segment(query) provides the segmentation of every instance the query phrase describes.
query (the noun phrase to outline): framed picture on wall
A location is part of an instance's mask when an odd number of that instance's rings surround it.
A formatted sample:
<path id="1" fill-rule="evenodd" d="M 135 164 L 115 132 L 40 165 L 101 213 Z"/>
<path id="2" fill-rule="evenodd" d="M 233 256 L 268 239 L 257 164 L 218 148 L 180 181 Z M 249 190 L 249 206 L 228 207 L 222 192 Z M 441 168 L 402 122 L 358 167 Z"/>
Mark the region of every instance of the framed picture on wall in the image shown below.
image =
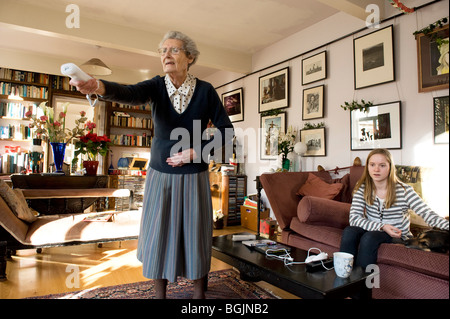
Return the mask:
<path id="1" fill-rule="evenodd" d="M 319 128 L 315 129 L 301 130 L 300 133 L 300 140 L 307 145 L 307 149 L 306 153 L 301 156 L 308 157 L 313 157 L 326 156 L 326 141 L 325 128 Z"/>
<path id="2" fill-rule="evenodd" d="M 395 80 L 395 71 L 393 37 L 393 27 L 392 25 L 355 39 L 354 40 L 354 75 L 355 89 L 359 89 L 384 83 L 390 82 Z"/>
<path id="3" fill-rule="evenodd" d="M 324 117 L 324 84 L 319 86 L 303 90 L 303 103 L 302 120 L 306 120 L 322 118 Z"/>
<path id="4" fill-rule="evenodd" d="M 244 116 L 243 93 L 243 87 L 235 90 L 222 94 L 222 102 L 231 121 L 232 122 L 238 122 L 244 120 Z"/>
<path id="5" fill-rule="evenodd" d="M 321 80 L 326 79 L 327 75 L 327 51 L 322 52 L 308 58 L 302 60 L 302 85 L 304 85 Z"/>
<path id="6" fill-rule="evenodd" d="M 275 109 L 285 108 L 289 106 L 289 68 L 284 68 L 284 69 L 277 71 L 259 78 L 259 113 L 270 110 Z"/>
<path id="7" fill-rule="evenodd" d="M 367 112 L 356 110 L 350 111 L 351 121 L 351 150 L 371 150 L 376 148 L 397 149 L 402 149 L 401 122 L 401 101 L 371 106 Z"/>
<path id="8" fill-rule="evenodd" d="M 419 92 L 427 92 L 435 90 L 448 89 L 449 87 L 449 63 L 448 59 L 449 55 L 449 43 L 440 45 L 436 39 L 437 38 L 449 40 L 449 24 L 427 35 L 421 33 L 416 35 L 418 55 L 418 62 Z"/>
<path id="9" fill-rule="evenodd" d="M 434 100 L 434 144 L 449 144 L 449 96 L 445 96 L 443 97 L 436 97 L 432 100 Z"/>
<path id="10" fill-rule="evenodd" d="M 282 112 L 277 115 L 265 116 L 261 116 L 261 133 L 260 158 L 263 160 L 276 160 L 278 157 L 278 137 L 280 132 L 285 133 L 286 127 L 286 112 Z"/>

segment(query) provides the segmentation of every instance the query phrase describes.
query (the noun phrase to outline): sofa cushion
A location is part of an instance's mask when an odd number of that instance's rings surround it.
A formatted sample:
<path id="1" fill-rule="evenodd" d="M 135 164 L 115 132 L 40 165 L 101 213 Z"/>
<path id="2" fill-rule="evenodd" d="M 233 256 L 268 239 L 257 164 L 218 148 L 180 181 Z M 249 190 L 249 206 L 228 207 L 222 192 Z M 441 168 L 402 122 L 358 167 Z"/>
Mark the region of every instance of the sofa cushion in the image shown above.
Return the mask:
<path id="1" fill-rule="evenodd" d="M 320 178 L 310 173 L 306 181 L 297 191 L 297 195 L 306 196 L 312 196 L 330 199 L 340 199 L 340 194 L 344 186 L 342 183 L 328 183 L 324 181 Z"/>
<path id="2" fill-rule="evenodd" d="M 300 199 L 298 195 L 296 195 L 296 191 L 304 184 L 308 177 L 308 172 L 278 172 L 276 173 L 265 173 L 260 176 L 260 180 L 269 201 L 272 210 L 281 229 L 288 228 L 292 217 L 296 216 L 297 212 L 296 210 Z M 311 173 L 331 183 L 332 179 L 328 171 L 312 172 Z"/>
<path id="3" fill-rule="evenodd" d="M 313 225 L 334 227 L 342 229 L 349 225 L 349 213 L 351 204 L 347 203 L 343 203 L 327 199 L 310 196 L 305 196 L 299 203 L 297 209 L 297 217 L 300 222 Z"/>
<path id="4" fill-rule="evenodd" d="M 19 218 L 25 221 L 30 223 L 36 220 L 37 218 L 29 208 L 25 199 L 21 191 L 22 190 L 14 190 L 9 187 L 3 180 L 0 180 L 0 195 L 8 206 L 9 206 L 12 212 Z"/>
<path id="5" fill-rule="evenodd" d="M 338 228 L 326 226 L 321 226 L 308 224 L 301 222 L 296 216 L 291 220 L 290 228 L 298 234 L 302 236 L 313 240 L 317 242 L 325 244 L 339 249 L 340 245 L 341 238 L 343 230 Z"/>
<path id="6" fill-rule="evenodd" d="M 29 226 L 29 224 L 18 218 L 12 211 L 6 203 L 1 197 L 0 200 L 0 226 L 2 227 L 9 233 L 18 241 L 24 243 L 25 239 Z M 0 231 L 1 233 L 1 228 Z"/>
<path id="7" fill-rule="evenodd" d="M 338 179 L 333 179 L 332 183 L 339 183 L 343 185 L 342 192 L 341 190 L 340 195 L 335 198 L 335 200 L 337 200 L 341 202 L 350 203 L 351 203 L 352 199 L 352 191 L 350 188 L 350 175 L 349 173 Z"/>

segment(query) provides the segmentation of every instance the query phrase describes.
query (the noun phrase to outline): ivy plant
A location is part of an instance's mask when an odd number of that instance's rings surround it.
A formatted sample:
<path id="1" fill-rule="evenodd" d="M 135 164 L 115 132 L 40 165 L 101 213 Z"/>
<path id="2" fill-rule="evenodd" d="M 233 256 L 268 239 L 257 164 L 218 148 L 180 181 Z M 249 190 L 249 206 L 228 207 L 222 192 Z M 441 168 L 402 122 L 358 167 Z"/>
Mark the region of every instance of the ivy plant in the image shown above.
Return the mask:
<path id="1" fill-rule="evenodd" d="M 372 105 L 373 107 L 373 102 L 369 101 L 366 102 L 364 99 L 361 99 L 361 101 L 359 104 L 357 100 L 356 102 L 355 100 L 351 102 L 344 102 L 344 105 L 341 105 L 341 109 L 342 108 L 345 110 L 351 110 L 349 111 L 358 110 L 363 112 L 367 112 Z"/>
<path id="2" fill-rule="evenodd" d="M 438 32 L 434 32 L 437 31 L 435 30 L 441 28 L 448 22 L 448 18 L 443 18 L 439 20 L 420 30 L 414 32 L 413 35 L 417 36 L 419 34 L 424 34 L 424 35 L 429 37 L 431 41 L 435 41 L 439 48 L 444 44 L 448 44 L 450 40 L 444 39 L 438 36 Z"/>
<path id="3" fill-rule="evenodd" d="M 304 123 L 303 131 L 304 130 L 316 129 L 321 128 L 325 126 L 324 122 L 322 122 L 315 124 L 314 123 L 312 124 L 308 122 Z"/>

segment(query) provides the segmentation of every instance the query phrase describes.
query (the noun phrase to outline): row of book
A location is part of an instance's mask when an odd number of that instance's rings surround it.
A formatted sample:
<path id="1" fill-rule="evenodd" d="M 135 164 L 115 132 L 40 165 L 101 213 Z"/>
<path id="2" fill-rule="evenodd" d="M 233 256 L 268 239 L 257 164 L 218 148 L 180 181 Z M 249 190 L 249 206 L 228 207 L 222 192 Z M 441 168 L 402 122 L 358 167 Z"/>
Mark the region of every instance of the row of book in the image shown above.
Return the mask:
<path id="1" fill-rule="evenodd" d="M 151 145 L 151 136 L 149 135 L 143 134 L 142 136 L 136 135 L 126 134 L 128 135 L 119 135 L 111 134 L 110 137 L 111 140 L 114 145 L 125 146 L 146 146 L 150 147 Z"/>
<path id="2" fill-rule="evenodd" d="M 40 73 L 30 72 L 10 69 L 8 68 L 0 68 L 0 79 L 15 81 L 34 83 L 43 84 L 48 84 L 49 82 L 49 75 Z"/>
<path id="3" fill-rule="evenodd" d="M 8 124 L 10 125 L 0 126 L 0 139 L 4 139 L 25 140 L 32 140 L 32 129 L 27 125 L 20 124 L 18 125 Z"/>
<path id="4" fill-rule="evenodd" d="M 77 91 L 76 88 L 77 87 L 72 86 L 69 84 L 70 78 L 68 77 L 58 76 L 54 76 L 52 79 L 52 88 L 58 90 L 73 91 Z"/>
<path id="5" fill-rule="evenodd" d="M 149 118 L 139 117 L 135 117 L 131 116 L 128 114 L 120 112 L 113 112 L 110 119 L 110 125 L 113 126 L 123 127 L 136 128 L 140 128 L 151 129 L 152 127 L 152 120 Z"/>
<path id="6" fill-rule="evenodd" d="M 15 84 L 7 82 L 0 82 L 0 95 L 14 95 L 22 97 L 34 98 L 43 99 L 48 99 L 48 87 L 40 87 L 32 85 L 25 85 Z"/>
<path id="7" fill-rule="evenodd" d="M 21 119 L 25 118 L 25 114 L 29 111 L 31 110 L 35 116 L 35 113 L 36 115 L 38 105 L 36 104 L 29 104 L 9 102 L 0 102 L 0 117 L 4 117 L 17 119 Z"/>
<path id="8" fill-rule="evenodd" d="M 131 105 L 121 104 L 116 102 L 112 102 L 112 107 L 117 108 L 119 108 L 131 110 L 136 110 L 151 111 L 151 107 L 150 104 L 140 105 Z"/>
<path id="9" fill-rule="evenodd" d="M 10 153 L 4 154 L 0 156 L 0 173 L 4 174 L 8 174 L 19 173 L 27 169 L 29 161 L 29 153 L 25 152 L 20 153 Z"/>

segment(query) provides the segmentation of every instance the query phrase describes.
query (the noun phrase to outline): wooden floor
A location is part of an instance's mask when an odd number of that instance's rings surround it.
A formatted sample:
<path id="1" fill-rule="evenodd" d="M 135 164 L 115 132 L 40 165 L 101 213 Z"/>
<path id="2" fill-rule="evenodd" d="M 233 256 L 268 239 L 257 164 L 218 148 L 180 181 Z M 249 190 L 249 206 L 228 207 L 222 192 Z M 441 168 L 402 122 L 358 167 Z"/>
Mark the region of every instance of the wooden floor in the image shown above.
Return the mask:
<path id="1" fill-rule="evenodd" d="M 87 289 L 149 280 L 142 276 L 142 265 L 136 258 L 137 240 L 120 242 L 106 243 L 100 248 L 95 244 L 90 244 L 75 246 L 50 248 L 44 249 L 39 255 L 34 249 L 18 251 L 7 264 L 7 272 L 8 280 L 0 283 L 0 299 L 14 299 Z M 296 297 L 271 285 L 260 281 L 258 285 L 273 292 L 282 298 L 292 299 Z M 214 230 L 214 236 L 240 232 L 249 230 L 237 226 L 227 227 L 222 230 Z M 211 271 L 214 271 L 231 268 L 231 266 L 212 257 Z"/>

